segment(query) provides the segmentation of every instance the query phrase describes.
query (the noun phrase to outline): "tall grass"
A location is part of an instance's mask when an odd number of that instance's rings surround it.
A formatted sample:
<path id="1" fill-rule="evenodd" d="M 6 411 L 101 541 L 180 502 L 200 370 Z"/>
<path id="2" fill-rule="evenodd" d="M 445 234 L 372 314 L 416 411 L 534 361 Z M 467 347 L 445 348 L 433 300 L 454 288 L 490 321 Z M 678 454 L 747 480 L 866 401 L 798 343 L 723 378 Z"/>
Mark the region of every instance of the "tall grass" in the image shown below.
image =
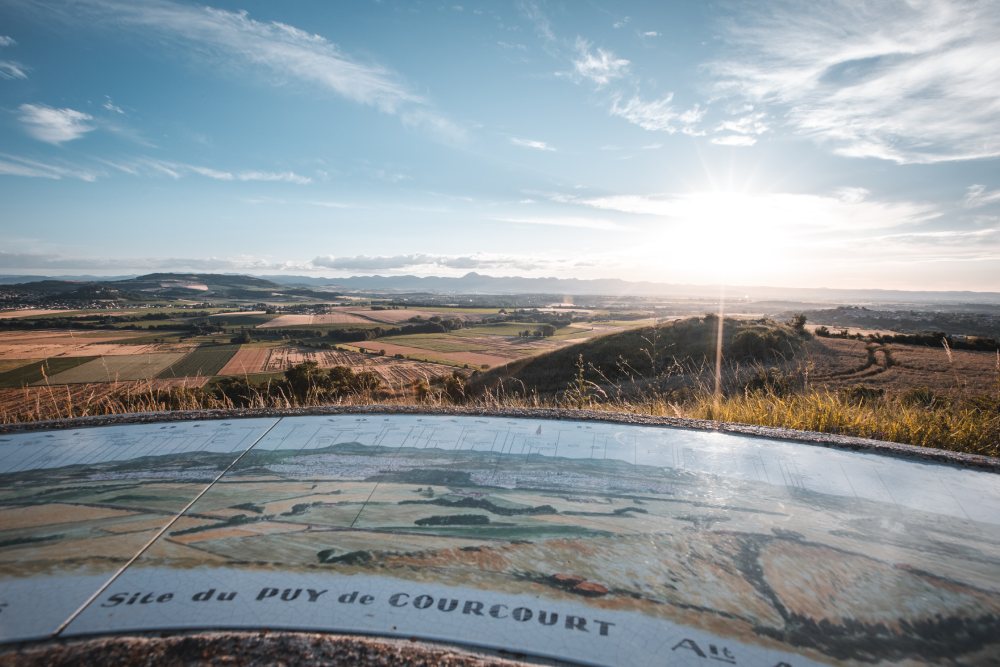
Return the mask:
<path id="1" fill-rule="evenodd" d="M 586 380 L 582 358 L 572 383 L 561 393 L 541 396 L 517 380 L 501 383 L 473 397 L 466 396 L 461 382 L 436 384 L 425 381 L 387 391 L 355 391 L 333 398 L 315 390 L 296 397 L 281 386 L 255 385 L 240 402 L 201 388 L 159 386 L 147 381 L 115 384 L 102 395 L 89 388 L 73 392 L 67 387 L 27 387 L 21 400 L 0 405 L 0 423 L 12 423 L 82 416 L 207 410 L 308 408 L 313 406 L 382 404 L 444 406 L 457 404 L 488 409 L 521 408 L 568 408 L 721 421 L 856 436 L 996 457 L 1000 455 L 1000 359 L 998 355 L 997 387 L 975 397 L 939 397 L 926 390 L 914 390 L 899 396 L 868 392 L 835 391 L 811 387 L 804 381 L 771 384 L 768 378 L 753 390 L 716 392 L 713 369 L 691 369 L 701 374 L 681 391 L 664 392 L 661 384 L 634 384 L 630 387 Z M 729 374 L 745 378 L 763 370 L 758 368 Z"/>

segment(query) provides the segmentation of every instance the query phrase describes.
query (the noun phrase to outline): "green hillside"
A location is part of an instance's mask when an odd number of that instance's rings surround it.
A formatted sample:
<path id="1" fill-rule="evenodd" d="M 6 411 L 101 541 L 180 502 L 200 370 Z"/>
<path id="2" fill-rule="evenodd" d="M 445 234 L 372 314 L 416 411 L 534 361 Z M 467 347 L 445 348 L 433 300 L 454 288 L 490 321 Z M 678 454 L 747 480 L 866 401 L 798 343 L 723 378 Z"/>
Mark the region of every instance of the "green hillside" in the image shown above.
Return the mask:
<path id="1" fill-rule="evenodd" d="M 598 385 L 646 383 L 653 378 L 673 377 L 714 366 L 718 320 L 715 316 L 685 319 L 655 327 L 647 327 L 604 336 L 542 355 L 514 362 L 479 375 L 471 380 L 468 390 L 474 395 L 496 388 L 500 383 L 509 388 L 523 388 L 543 395 L 563 391 L 578 378 L 579 363 L 582 358 L 585 379 Z M 745 320 L 725 319 L 723 330 L 723 350 L 727 369 L 737 365 L 772 364 L 793 359 L 800 351 L 807 335 L 794 330 L 791 326 L 767 320 Z"/>

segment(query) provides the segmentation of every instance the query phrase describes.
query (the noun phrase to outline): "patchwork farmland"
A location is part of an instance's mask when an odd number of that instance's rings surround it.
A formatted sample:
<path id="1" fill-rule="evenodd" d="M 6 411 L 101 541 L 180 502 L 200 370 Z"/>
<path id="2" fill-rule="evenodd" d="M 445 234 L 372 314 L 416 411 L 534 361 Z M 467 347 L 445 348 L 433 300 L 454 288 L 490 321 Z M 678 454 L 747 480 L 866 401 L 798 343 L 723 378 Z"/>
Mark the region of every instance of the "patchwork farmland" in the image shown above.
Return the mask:
<path id="1" fill-rule="evenodd" d="M 184 358 L 184 353 L 168 353 L 107 356 L 94 359 L 41 381 L 35 384 L 67 384 L 142 380 L 155 377 L 166 368 Z"/>
<path id="2" fill-rule="evenodd" d="M 316 362 L 320 368 L 345 366 L 357 371 L 372 371 L 379 375 L 389 388 L 394 389 L 409 385 L 418 380 L 426 380 L 453 372 L 452 368 L 438 364 L 397 358 L 390 356 L 374 356 L 346 350 L 319 350 L 287 346 L 273 347 L 245 346 L 218 372 L 220 376 L 232 375 L 243 376 L 280 373 L 304 362 Z"/>

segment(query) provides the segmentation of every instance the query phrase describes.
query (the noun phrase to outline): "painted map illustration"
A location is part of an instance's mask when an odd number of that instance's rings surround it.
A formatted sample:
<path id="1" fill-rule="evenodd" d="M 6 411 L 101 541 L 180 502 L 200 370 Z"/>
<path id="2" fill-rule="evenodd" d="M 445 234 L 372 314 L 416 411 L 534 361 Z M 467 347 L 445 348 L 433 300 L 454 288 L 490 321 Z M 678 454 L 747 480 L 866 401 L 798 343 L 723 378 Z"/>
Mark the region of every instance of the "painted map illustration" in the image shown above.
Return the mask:
<path id="1" fill-rule="evenodd" d="M 986 664 L 1000 654 L 1000 478 L 996 474 L 786 442 L 667 428 L 503 418 L 354 415 L 197 423 L 209 437 L 196 436 L 194 424 L 89 429 L 87 439 L 105 432 L 113 443 L 66 462 L 56 453 L 73 449 L 73 433 L 0 435 L 0 630 L 7 641 L 26 636 L 191 627 L 287 627 L 435 638 L 593 664 Z M 28 596 L 59 608 L 45 618 L 25 611 Z M 27 612 L 35 624 L 12 620 Z M 114 576 L 138 552 L 136 561 Z"/>

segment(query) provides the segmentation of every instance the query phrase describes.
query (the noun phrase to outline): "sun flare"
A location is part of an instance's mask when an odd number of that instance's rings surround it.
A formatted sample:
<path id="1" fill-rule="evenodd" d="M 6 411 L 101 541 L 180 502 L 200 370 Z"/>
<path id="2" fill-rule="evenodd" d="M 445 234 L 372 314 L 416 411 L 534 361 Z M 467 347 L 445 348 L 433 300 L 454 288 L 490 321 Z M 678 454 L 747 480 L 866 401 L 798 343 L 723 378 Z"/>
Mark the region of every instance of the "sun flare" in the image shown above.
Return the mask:
<path id="1" fill-rule="evenodd" d="M 782 269 L 788 260 L 784 251 L 787 232 L 783 223 L 785 216 L 779 215 L 774 205 L 761 196 L 729 192 L 702 192 L 681 197 L 659 230 L 657 244 L 669 259 L 668 271 L 696 279 L 717 282 L 753 282 Z"/>

